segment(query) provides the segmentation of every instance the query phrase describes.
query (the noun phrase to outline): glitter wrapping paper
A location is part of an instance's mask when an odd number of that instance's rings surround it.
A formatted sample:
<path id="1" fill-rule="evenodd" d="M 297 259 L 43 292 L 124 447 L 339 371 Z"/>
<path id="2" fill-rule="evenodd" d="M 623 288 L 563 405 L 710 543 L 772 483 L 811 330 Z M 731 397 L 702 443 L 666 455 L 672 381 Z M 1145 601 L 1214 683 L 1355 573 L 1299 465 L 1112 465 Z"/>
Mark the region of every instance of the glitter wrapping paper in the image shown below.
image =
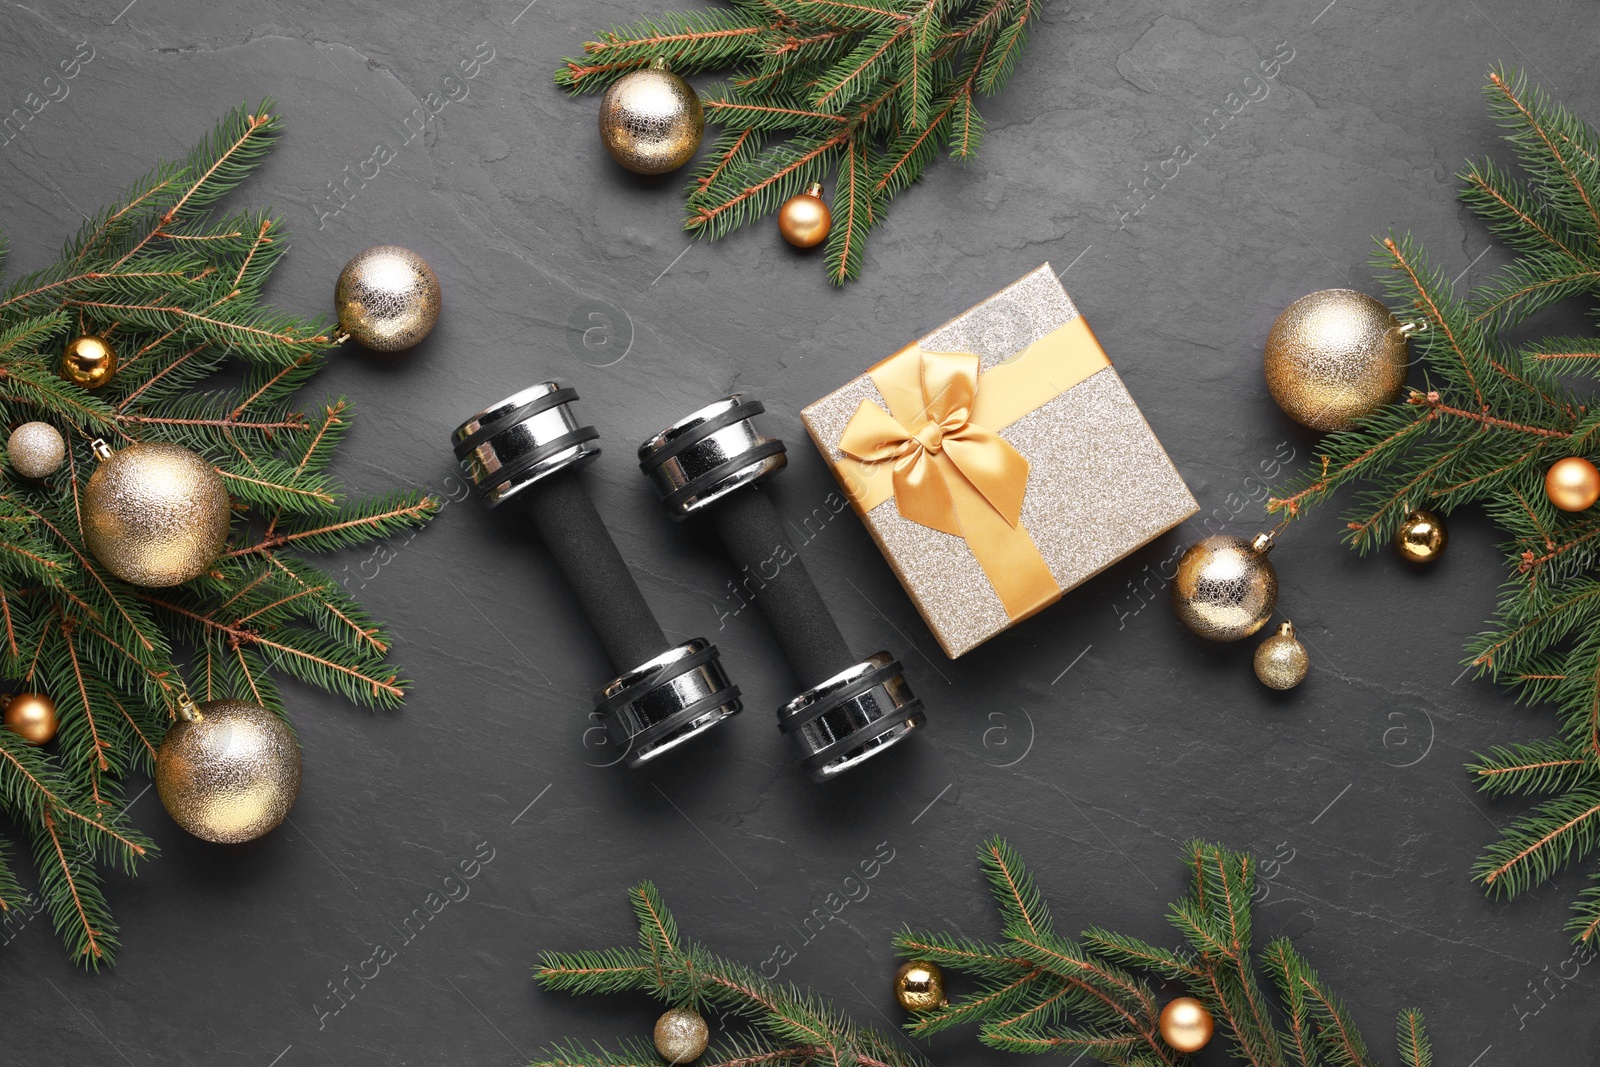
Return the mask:
<path id="1" fill-rule="evenodd" d="M 1022 521 L 1062 592 L 1070 590 L 1193 515 L 1198 506 L 1113 367 L 1106 366 L 997 432 L 1029 461 Z M 947 656 L 957 658 L 1014 624 L 965 539 L 906 520 L 890 498 L 859 514 Z M 978 355 L 981 375 L 1080 314 L 1047 263 L 919 340 L 926 352 L 966 352 Z M 871 376 L 864 374 L 801 411 L 807 430 L 844 485 L 838 442 L 862 400 L 888 407 Z"/>

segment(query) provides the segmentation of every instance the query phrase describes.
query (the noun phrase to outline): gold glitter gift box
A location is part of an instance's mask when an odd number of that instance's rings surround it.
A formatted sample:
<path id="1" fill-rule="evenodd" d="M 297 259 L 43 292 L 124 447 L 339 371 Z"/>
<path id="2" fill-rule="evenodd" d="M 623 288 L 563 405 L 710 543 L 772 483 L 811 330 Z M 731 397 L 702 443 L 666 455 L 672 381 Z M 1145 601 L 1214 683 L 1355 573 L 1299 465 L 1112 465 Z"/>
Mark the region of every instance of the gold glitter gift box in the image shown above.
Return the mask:
<path id="1" fill-rule="evenodd" d="M 1197 512 L 1197 504 L 1050 265 L 1046 264 L 801 411 L 807 429 L 947 656 L 958 657 L 1039 610 Z"/>

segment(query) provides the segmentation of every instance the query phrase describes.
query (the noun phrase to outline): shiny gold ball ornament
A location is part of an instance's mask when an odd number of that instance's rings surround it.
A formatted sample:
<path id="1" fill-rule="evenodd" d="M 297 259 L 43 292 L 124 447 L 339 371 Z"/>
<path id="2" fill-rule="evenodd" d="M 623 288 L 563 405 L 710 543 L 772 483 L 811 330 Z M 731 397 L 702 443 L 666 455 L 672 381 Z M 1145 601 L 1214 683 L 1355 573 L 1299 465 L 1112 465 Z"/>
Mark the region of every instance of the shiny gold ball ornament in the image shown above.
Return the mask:
<path id="1" fill-rule="evenodd" d="M 632 172 L 649 175 L 666 173 L 685 165 L 693 156 L 701 143 L 705 122 L 703 108 L 697 93 L 685 80 L 670 70 L 665 59 L 658 56 L 648 67 L 628 73 L 606 89 L 599 108 L 599 128 L 601 140 L 613 160 Z"/>
<path id="2" fill-rule="evenodd" d="M 1215 535 L 1190 546 L 1181 557 L 1170 589 L 1174 610 L 1185 626 L 1200 637 L 1215 641 L 1236 641 L 1254 634 L 1263 626 L 1275 610 L 1278 586 L 1275 569 L 1266 556 L 1273 544 L 1273 535 L 1262 533 L 1251 542 L 1229 535 Z"/>
<path id="3" fill-rule="evenodd" d="M 6 447 L 7 458 L 12 468 L 25 478 L 42 479 L 54 473 L 61 465 L 66 455 L 66 445 L 61 433 L 48 422 L 32 421 L 19 425 L 10 433 Z"/>
<path id="4" fill-rule="evenodd" d="M 1408 562 L 1420 564 L 1430 563 L 1438 559 L 1448 544 L 1448 531 L 1441 517 L 1429 510 L 1417 509 L 1411 511 L 1402 521 L 1395 531 L 1393 543 L 1400 556 Z"/>
<path id="5" fill-rule="evenodd" d="M 104 339 L 91 335 L 80 335 L 69 342 L 63 352 L 60 368 L 62 376 L 69 381 L 90 390 L 97 389 L 109 382 L 114 375 L 119 363 L 116 352 Z"/>
<path id="6" fill-rule="evenodd" d="M 1277 631 L 1263 641 L 1254 654 L 1253 667 L 1258 680 L 1270 688 L 1277 690 L 1288 690 L 1297 686 L 1305 679 L 1308 669 L 1308 658 L 1304 646 L 1298 641 L 1292 623 L 1286 621 L 1280 625 Z"/>
<path id="7" fill-rule="evenodd" d="M 31 745 L 39 746 L 47 743 L 56 735 L 59 725 L 56 707 L 47 696 L 37 693 L 21 693 L 10 696 L 6 702 L 3 716 L 4 726 Z"/>
<path id="8" fill-rule="evenodd" d="M 1168 1003 L 1163 1009 L 1159 1018 L 1159 1031 L 1163 1040 L 1177 1052 L 1186 1054 L 1196 1052 L 1205 1047 L 1213 1036 L 1214 1024 L 1212 1016 L 1197 999 L 1190 997 L 1179 997 Z"/>
<path id="9" fill-rule="evenodd" d="M 1556 462 L 1548 471 L 1545 481 L 1545 492 L 1551 503 L 1560 510 L 1574 512 L 1586 510 L 1600 500 L 1600 471 L 1589 461 L 1580 457 L 1567 457 Z"/>
<path id="10" fill-rule="evenodd" d="M 156 442 L 137 443 L 113 453 L 102 441 L 94 442 L 100 462 L 85 486 L 82 501 L 83 539 L 96 559 L 117 577 L 140 586 L 165 587 L 183 583 L 205 572 L 220 555 L 228 536 L 231 513 L 228 493 L 216 469 L 198 454 L 175 444 Z"/>
<path id="11" fill-rule="evenodd" d="M 691 1062 L 702 1055 L 708 1045 L 709 1031 L 707 1024 L 700 1014 L 691 1008 L 673 1008 L 661 1015 L 655 1024 L 653 1035 L 657 1051 L 668 1064 L 682 1064 Z"/>
<path id="12" fill-rule="evenodd" d="M 797 248 L 808 249 L 816 246 L 826 239 L 831 229 L 832 220 L 830 209 L 822 198 L 823 190 L 821 183 L 813 182 L 806 191 L 788 199 L 781 207 L 778 214 L 779 231 L 786 241 Z"/>
<path id="13" fill-rule="evenodd" d="M 1396 400 L 1405 382 L 1408 359 L 1407 330 L 1379 300 L 1351 289 L 1332 289 L 1315 292 L 1291 303 L 1274 322 L 1265 346 L 1264 367 L 1267 384 L 1276 403 L 1294 420 L 1317 431 L 1352 429 L 1358 421 Z"/>
<path id="14" fill-rule="evenodd" d="M 928 961 L 912 960 L 901 965 L 896 972 L 893 983 L 895 998 L 903 1009 L 913 1012 L 927 1011 L 945 1006 L 948 1002 L 945 994 L 944 977 L 940 966 Z"/>
<path id="15" fill-rule="evenodd" d="M 370 349 L 384 353 L 407 349 L 423 340 L 436 325 L 442 307 L 442 292 L 438 278 L 427 262 L 418 254 L 403 247 L 387 245 L 370 248 L 351 259 L 341 271 L 336 284 L 335 309 L 342 333 Z"/>
<path id="16" fill-rule="evenodd" d="M 216 700 L 197 706 L 183 697 L 179 720 L 169 729 L 157 752 L 155 779 L 161 801 L 172 818 L 188 833 L 210 842 L 229 844 L 254 840 L 280 825 L 294 804 L 301 784 L 301 757 L 295 738 L 283 720 L 266 708 L 241 700 Z"/>

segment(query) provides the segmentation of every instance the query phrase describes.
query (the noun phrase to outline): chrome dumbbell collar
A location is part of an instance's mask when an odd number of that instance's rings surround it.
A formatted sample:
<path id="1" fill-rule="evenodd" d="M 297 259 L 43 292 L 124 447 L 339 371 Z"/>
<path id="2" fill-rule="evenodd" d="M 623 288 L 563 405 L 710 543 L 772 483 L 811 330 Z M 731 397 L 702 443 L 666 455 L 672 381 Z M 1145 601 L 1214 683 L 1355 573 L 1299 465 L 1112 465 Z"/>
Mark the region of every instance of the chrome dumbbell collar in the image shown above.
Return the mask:
<path id="1" fill-rule="evenodd" d="M 740 692 L 724 672 L 716 647 L 701 637 L 672 648 L 612 681 L 595 695 L 595 713 L 630 767 L 637 767 L 673 749 L 741 710 Z"/>
<path id="2" fill-rule="evenodd" d="M 596 429 L 579 424 L 571 406 L 578 393 L 549 380 L 520 391 L 492 405 L 462 423 L 451 436 L 455 455 L 477 492 L 490 507 L 496 507 L 529 486 L 561 470 L 575 468 L 592 460 L 601 453 Z"/>
<path id="3" fill-rule="evenodd" d="M 745 402 L 735 393 L 690 414 L 643 443 L 638 450 L 640 466 L 673 518 L 680 520 L 749 483 L 763 479 L 786 465 L 784 442 L 762 435 L 750 420 L 765 410 L 760 401 Z"/>
<path id="4" fill-rule="evenodd" d="M 879 652 L 793 698 L 778 710 L 779 731 L 789 736 L 802 759 L 801 768 L 816 782 L 826 781 L 890 747 L 926 723 L 922 702 L 913 695 L 903 678 L 901 666 L 886 652 Z"/>

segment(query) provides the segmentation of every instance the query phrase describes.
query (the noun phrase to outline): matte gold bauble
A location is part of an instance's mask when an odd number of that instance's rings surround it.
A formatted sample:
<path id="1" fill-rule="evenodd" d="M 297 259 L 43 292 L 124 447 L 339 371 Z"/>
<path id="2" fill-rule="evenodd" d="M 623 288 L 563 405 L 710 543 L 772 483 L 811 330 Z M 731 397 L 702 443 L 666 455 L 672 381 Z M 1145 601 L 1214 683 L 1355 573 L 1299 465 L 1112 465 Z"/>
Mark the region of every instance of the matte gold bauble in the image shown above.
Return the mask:
<path id="1" fill-rule="evenodd" d="M 1394 537 L 1395 548 L 1404 560 L 1414 563 L 1431 563 L 1440 557 L 1448 542 L 1448 531 L 1441 517 L 1431 511 L 1417 509 L 1410 512 L 1396 529 Z"/>
<path id="2" fill-rule="evenodd" d="M 823 186 L 814 182 L 802 193 L 788 199 L 781 207 L 778 214 L 779 231 L 786 241 L 797 248 L 808 249 L 814 247 L 826 239 L 831 229 L 831 211 L 822 198 Z"/>
<path id="3" fill-rule="evenodd" d="M 268 709 L 240 700 L 217 700 L 197 706 L 186 702 L 180 714 L 185 715 L 169 729 L 157 752 L 155 778 L 161 801 L 173 819 L 190 834 L 215 843 L 242 843 L 262 836 L 280 824 L 294 805 L 301 782 L 301 758 L 297 743 L 285 722 Z"/>
<path id="4" fill-rule="evenodd" d="M 229 496 L 215 467 L 194 452 L 175 444 L 155 442 L 137 443 L 114 453 L 98 440 L 95 447 L 102 459 L 84 489 L 82 504 L 83 539 L 98 561 L 120 579 L 142 586 L 163 587 L 183 583 L 205 572 L 219 556 L 227 540 L 231 515 Z"/>
<path id="5" fill-rule="evenodd" d="M 6 447 L 7 458 L 13 469 L 26 478 L 42 479 L 57 471 L 64 460 L 66 451 L 65 441 L 59 431 L 49 423 L 32 421 L 19 425 L 9 436 Z"/>
<path id="6" fill-rule="evenodd" d="M 649 67 L 626 74 L 606 90 L 599 107 L 599 132 L 606 150 L 617 163 L 635 173 L 651 175 L 673 171 L 688 162 L 701 144 L 705 122 L 702 104 L 694 89 L 682 78 L 669 70 L 665 59 L 657 57 Z"/>
<path id="7" fill-rule="evenodd" d="M 1159 1030 L 1162 1038 L 1175 1051 L 1186 1054 L 1199 1051 L 1209 1042 L 1213 1034 L 1214 1023 L 1211 1015 L 1199 1001 L 1190 997 L 1179 997 L 1168 1003 L 1163 1009 L 1159 1018 Z"/>
<path id="8" fill-rule="evenodd" d="M 1397 399 L 1406 379 L 1408 351 L 1405 329 L 1379 300 L 1351 289 L 1328 289 L 1300 298 L 1286 308 L 1273 325 L 1265 346 L 1264 367 L 1268 387 L 1276 403 L 1294 420 L 1313 429 L 1328 431 L 1353 428 L 1358 421 Z"/>
<path id="9" fill-rule="evenodd" d="M 1213 641 L 1234 641 L 1252 635 L 1264 625 L 1275 609 L 1278 585 L 1274 567 L 1267 557 L 1273 543 L 1272 534 L 1258 534 L 1252 542 L 1228 535 L 1211 536 L 1188 548 L 1180 559 L 1171 588 L 1172 603 L 1180 621 L 1195 634 Z"/>
<path id="10" fill-rule="evenodd" d="M 931 961 L 911 960 L 901 965 L 894 976 L 894 993 L 897 1001 L 904 1010 L 915 1012 L 927 1011 L 945 1006 L 947 1001 L 942 970 Z"/>
<path id="11" fill-rule="evenodd" d="M 62 376 L 68 380 L 87 389 L 96 389 L 108 383 L 113 377 L 118 366 L 118 358 L 114 350 L 104 339 L 92 335 L 81 335 L 70 341 L 64 350 L 60 366 Z"/>
<path id="12" fill-rule="evenodd" d="M 1586 510 L 1600 499 L 1600 470 L 1587 460 L 1580 457 L 1567 457 L 1556 462 L 1547 473 L 1545 481 L 1545 491 L 1551 503 L 1563 511 L 1574 512 Z"/>
<path id="13" fill-rule="evenodd" d="M 55 705 L 46 695 L 35 693 L 20 693 L 9 697 L 3 715 L 4 726 L 30 744 L 37 746 L 47 743 L 55 736 L 59 726 L 59 722 Z"/>
<path id="14" fill-rule="evenodd" d="M 411 348 L 427 336 L 436 325 L 442 307 L 442 292 L 438 278 L 427 262 L 418 254 L 403 247 L 386 245 L 370 248 L 351 259 L 342 270 L 336 284 L 335 303 L 336 313 L 342 332 L 369 349 L 386 353 Z"/>
<path id="15" fill-rule="evenodd" d="M 1286 621 L 1256 649 L 1253 661 L 1254 673 L 1264 685 L 1276 690 L 1291 690 L 1303 681 L 1308 671 L 1308 658 L 1304 646 L 1298 641 L 1292 623 Z"/>
<path id="16" fill-rule="evenodd" d="M 673 1008 L 660 1016 L 655 1025 L 653 1035 L 657 1051 L 668 1064 L 683 1064 L 691 1062 L 702 1055 L 708 1044 L 709 1031 L 706 1021 L 692 1008 Z"/>

